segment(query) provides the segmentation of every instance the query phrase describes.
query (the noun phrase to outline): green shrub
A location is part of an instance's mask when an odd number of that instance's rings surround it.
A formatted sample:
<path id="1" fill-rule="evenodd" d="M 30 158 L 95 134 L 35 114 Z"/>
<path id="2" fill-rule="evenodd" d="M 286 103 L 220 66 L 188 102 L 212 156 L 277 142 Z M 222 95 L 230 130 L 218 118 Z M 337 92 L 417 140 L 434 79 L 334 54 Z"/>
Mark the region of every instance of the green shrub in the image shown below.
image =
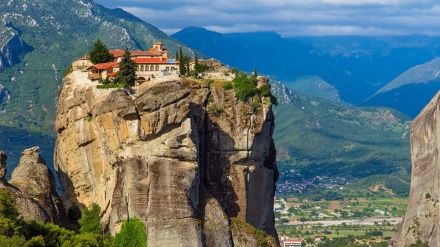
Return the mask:
<path id="1" fill-rule="evenodd" d="M 234 85 L 234 89 L 236 93 L 236 97 L 240 100 L 245 102 L 248 98 L 253 96 L 257 93 L 257 89 L 255 83 L 254 78 L 250 77 L 251 78 L 247 77 L 246 73 L 242 72 L 241 72 L 239 76 L 237 76 L 233 79 Z"/>
<path id="2" fill-rule="evenodd" d="M 124 83 L 116 84 L 118 83 L 111 83 L 109 84 L 101 85 L 97 85 L 98 90 L 99 89 L 103 89 L 118 88 L 122 88 L 126 86 L 126 84 Z"/>
<path id="3" fill-rule="evenodd" d="M 431 198 L 431 197 L 430 193 L 426 193 L 425 195 L 425 199 L 427 199 Z"/>
<path id="4" fill-rule="evenodd" d="M 82 214 L 81 210 L 80 209 L 76 203 L 73 203 L 71 207 L 69 209 L 67 215 L 70 220 L 77 221 L 81 218 Z M 91 117 L 90 115 L 88 118 Z"/>
<path id="5" fill-rule="evenodd" d="M 93 203 L 90 207 L 85 209 L 82 213 L 82 217 L 80 218 L 78 222 L 81 226 L 80 231 L 80 233 L 94 233 L 98 234 L 102 232 L 102 227 L 100 221 L 100 210 L 101 210 L 99 205 L 95 203 Z"/>
<path id="6" fill-rule="evenodd" d="M 262 84 L 258 90 L 260 91 L 261 96 L 266 97 L 270 97 L 272 95 L 270 89 L 269 85 L 267 84 L 263 84 L 263 86 Z"/>
<path id="7" fill-rule="evenodd" d="M 233 87 L 232 83 L 229 81 L 228 81 L 226 82 L 222 85 L 222 87 L 225 91 L 226 90 L 232 89 Z"/>
<path id="8" fill-rule="evenodd" d="M 64 73 L 64 77 L 65 77 L 73 71 L 72 64 L 71 64 L 65 69 Z"/>
<path id="9" fill-rule="evenodd" d="M 241 235 L 241 233 L 246 233 L 252 236 L 256 239 L 256 245 L 259 246 L 277 246 L 276 241 L 273 237 L 269 235 L 265 232 L 261 230 L 257 229 L 248 223 L 244 222 L 241 220 L 237 218 L 230 218 L 231 222 L 231 229 L 233 233 Z"/>
<path id="10" fill-rule="evenodd" d="M 0 189 L 0 215 L 3 217 L 16 220 L 19 214 L 14 202 L 14 197 L 8 193 L 5 189 Z"/>
<path id="11" fill-rule="evenodd" d="M 147 242 L 146 232 L 144 225 L 142 221 L 136 218 L 130 218 L 132 219 L 122 221 L 122 225 L 121 230 L 115 237 L 114 242 L 114 247 L 131 247 L 146 246 Z"/>

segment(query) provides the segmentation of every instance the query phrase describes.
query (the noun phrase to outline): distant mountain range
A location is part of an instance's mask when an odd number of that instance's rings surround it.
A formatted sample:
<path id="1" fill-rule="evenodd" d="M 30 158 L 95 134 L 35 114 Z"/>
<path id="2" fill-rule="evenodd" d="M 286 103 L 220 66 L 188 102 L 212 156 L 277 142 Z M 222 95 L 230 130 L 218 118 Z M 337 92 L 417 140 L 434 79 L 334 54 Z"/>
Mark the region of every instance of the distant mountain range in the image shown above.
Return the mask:
<path id="1" fill-rule="evenodd" d="M 280 82 L 272 82 L 272 90 L 279 100 L 279 105 L 274 109 L 276 124 L 274 138 L 277 149 L 277 158 L 280 164 L 299 164 L 309 168 L 310 172 L 315 175 L 340 176 L 348 178 L 363 178 L 378 174 L 393 174 L 409 182 L 410 176 L 409 129 L 411 119 L 396 110 L 382 107 L 355 107 L 345 104 L 339 104 L 312 96 L 305 95 L 289 89 Z"/>
<path id="2" fill-rule="evenodd" d="M 252 71 L 256 66 L 260 73 L 270 75 L 281 81 L 290 88 L 309 94 L 331 100 L 336 102 L 340 101 L 356 105 L 377 105 L 393 107 L 414 118 L 424 105 L 435 93 L 440 87 L 433 79 L 423 84 L 418 81 L 406 81 L 402 92 L 382 91 L 395 83 L 401 75 L 411 68 L 425 63 L 435 58 L 440 52 L 440 38 L 419 35 L 403 36 L 356 37 L 352 36 L 302 37 L 284 38 L 274 32 L 220 34 L 203 28 L 193 27 L 188 27 L 171 36 L 209 56 L 215 57 L 232 67 L 237 67 L 243 70 Z M 409 71 L 411 75 L 407 79 L 418 78 L 416 71 Z M 396 93 L 401 93 L 400 98 L 392 97 Z M 413 91 L 413 85 L 421 90 Z M 411 91 L 419 93 L 411 95 Z"/>
<path id="3" fill-rule="evenodd" d="M 423 109 L 440 88 L 440 58 L 435 58 L 435 59 L 420 65 L 411 68 L 403 73 L 387 84 L 373 95 L 364 101 L 361 105 L 374 105 L 381 106 L 385 105 L 394 108 L 403 112 L 409 116 L 414 117 L 418 115 L 421 109 Z"/>

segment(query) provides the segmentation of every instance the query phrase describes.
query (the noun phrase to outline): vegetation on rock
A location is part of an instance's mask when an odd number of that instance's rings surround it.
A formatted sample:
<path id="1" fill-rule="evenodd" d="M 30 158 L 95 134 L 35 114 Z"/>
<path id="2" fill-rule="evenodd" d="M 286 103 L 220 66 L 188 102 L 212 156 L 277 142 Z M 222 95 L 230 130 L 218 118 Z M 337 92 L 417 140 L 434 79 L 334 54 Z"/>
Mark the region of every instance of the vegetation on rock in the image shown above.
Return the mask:
<path id="1" fill-rule="evenodd" d="M 93 45 L 93 48 L 89 51 L 90 61 L 94 64 L 98 64 L 102 63 L 111 62 L 114 58 L 114 56 L 113 55 L 109 53 L 109 51 L 105 45 L 106 44 L 103 44 L 99 38 L 98 38 Z"/>
<path id="2" fill-rule="evenodd" d="M 132 219 L 122 221 L 122 226 L 120 232 L 115 235 L 114 244 L 115 247 L 130 247 L 147 246 L 147 241 L 146 234 L 144 225 L 142 221 L 136 218 L 130 218 Z"/>
<path id="3" fill-rule="evenodd" d="M 120 84 L 126 86 L 131 82 L 135 81 L 137 79 L 136 76 L 136 66 L 134 62 L 131 58 L 130 52 L 128 48 L 126 46 L 125 51 L 119 64 L 119 70 L 114 80 L 113 79 L 113 84 Z"/>
<path id="4" fill-rule="evenodd" d="M 108 247 L 112 246 L 112 238 L 108 235 L 100 232 L 96 233 L 83 231 L 79 234 L 54 224 L 47 224 L 45 225 L 40 222 L 34 221 L 24 221 L 19 218 L 17 209 L 14 203 L 14 197 L 5 190 L 0 188 L 0 246 L 16 247 L 22 247 L 51 246 L 57 247 L 66 246 L 78 246 L 101 247 Z M 89 221 L 84 218 L 83 222 Z"/>
<path id="5" fill-rule="evenodd" d="M 99 205 L 95 203 L 92 203 L 90 207 L 85 209 L 82 213 L 82 217 L 80 218 L 78 222 L 81 226 L 81 227 L 79 231 L 82 233 L 94 233 L 98 234 L 102 232 L 102 226 L 100 222 L 100 210 L 101 210 Z"/>

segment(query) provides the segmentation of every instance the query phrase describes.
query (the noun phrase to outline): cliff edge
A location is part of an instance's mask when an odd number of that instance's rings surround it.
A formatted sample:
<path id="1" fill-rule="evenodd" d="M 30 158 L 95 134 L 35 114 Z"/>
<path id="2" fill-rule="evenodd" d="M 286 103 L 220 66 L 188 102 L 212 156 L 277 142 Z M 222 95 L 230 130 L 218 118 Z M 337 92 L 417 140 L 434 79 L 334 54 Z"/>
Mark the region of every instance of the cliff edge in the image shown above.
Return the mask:
<path id="1" fill-rule="evenodd" d="M 411 148 L 412 172 L 411 177 L 411 186 L 408 209 L 404 218 L 394 237 L 391 242 L 391 246 L 407 246 L 420 240 L 430 246 L 440 246 L 440 219 L 439 215 L 440 205 L 439 201 L 440 197 L 440 161 L 439 157 L 440 149 L 440 136 L 436 133 L 440 133 L 440 91 L 421 112 L 411 124 L 411 134 L 410 138 Z"/>
<path id="2" fill-rule="evenodd" d="M 55 150 L 54 163 L 64 190 L 61 198 L 67 210 L 73 202 L 85 207 L 94 202 L 101 206 L 104 224 L 112 234 L 118 233 L 122 221 L 130 217 L 137 217 L 143 221 L 147 230 L 148 246 L 178 245 L 183 246 L 245 246 L 252 243 L 252 236 L 244 236 L 244 228 L 234 227 L 235 222 L 242 222 L 264 231 L 275 238 L 267 241 L 276 246 L 276 231 L 274 225 L 273 200 L 278 172 L 276 162 L 276 152 L 272 136 L 274 128 L 274 117 L 269 99 L 263 96 L 250 98 L 245 102 L 236 99 L 234 89 L 224 90 L 221 81 L 204 81 L 171 77 L 140 86 L 135 93 L 127 89 L 104 90 L 95 88 L 97 84 L 86 79 L 81 72 L 73 72 L 63 79 L 64 85 L 59 97 L 56 119 L 57 140 Z M 259 76 L 258 85 L 268 84 L 267 79 Z"/>

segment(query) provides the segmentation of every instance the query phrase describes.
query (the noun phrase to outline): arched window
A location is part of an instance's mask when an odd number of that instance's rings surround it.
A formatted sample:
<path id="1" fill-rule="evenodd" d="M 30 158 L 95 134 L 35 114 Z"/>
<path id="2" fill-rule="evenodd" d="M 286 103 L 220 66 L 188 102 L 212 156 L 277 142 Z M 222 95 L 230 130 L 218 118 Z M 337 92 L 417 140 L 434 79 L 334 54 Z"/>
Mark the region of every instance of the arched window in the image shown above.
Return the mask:
<path id="1" fill-rule="evenodd" d="M 147 65 L 145 65 L 145 71 L 149 71 L 149 66 Z"/>
<path id="2" fill-rule="evenodd" d="M 158 71 L 159 71 L 159 65 L 156 65 L 155 70 Z"/>
<path id="3" fill-rule="evenodd" d="M 151 65 L 150 67 L 150 71 L 154 71 L 154 65 Z"/>

